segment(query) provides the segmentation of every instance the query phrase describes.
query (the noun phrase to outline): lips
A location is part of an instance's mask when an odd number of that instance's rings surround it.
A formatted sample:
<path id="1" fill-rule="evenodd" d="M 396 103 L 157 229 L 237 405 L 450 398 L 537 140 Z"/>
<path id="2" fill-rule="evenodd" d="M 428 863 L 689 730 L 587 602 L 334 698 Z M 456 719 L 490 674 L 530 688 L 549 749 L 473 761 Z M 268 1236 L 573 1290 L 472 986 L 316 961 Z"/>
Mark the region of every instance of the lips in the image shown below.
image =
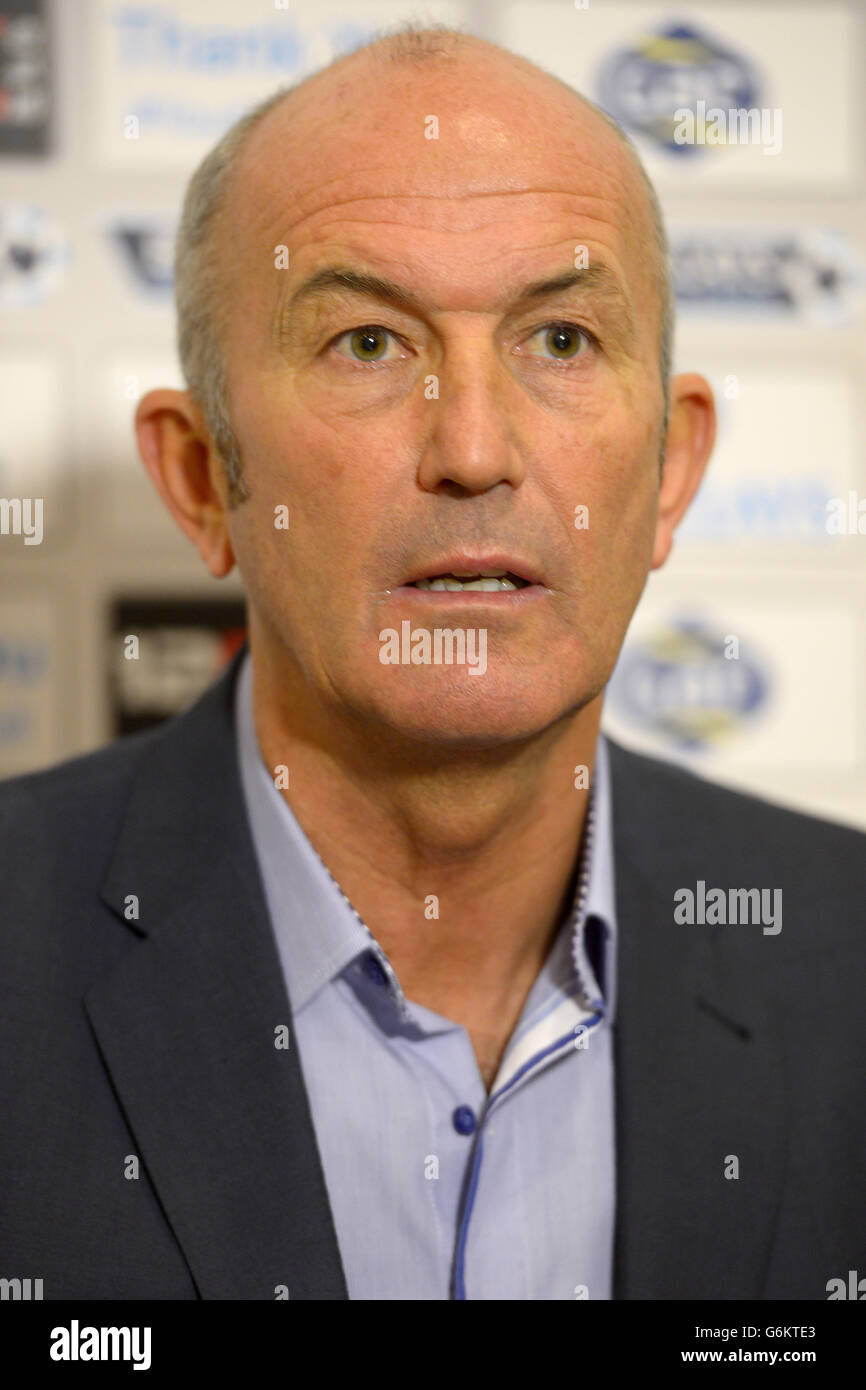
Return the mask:
<path id="1" fill-rule="evenodd" d="M 414 587 L 423 591 L 477 592 L 510 592 L 526 587 L 527 581 L 513 574 L 491 575 L 461 575 L 449 574 L 415 581 Z"/>
<path id="2" fill-rule="evenodd" d="M 429 590 L 433 585 L 437 589 L 463 589 L 470 592 L 485 588 L 484 580 L 500 582 L 486 585 L 487 591 L 505 591 L 523 588 L 544 582 L 534 564 L 520 557 L 504 553 L 483 556 L 461 553 L 434 558 L 422 565 L 409 577 L 403 581 L 404 585 Z"/>

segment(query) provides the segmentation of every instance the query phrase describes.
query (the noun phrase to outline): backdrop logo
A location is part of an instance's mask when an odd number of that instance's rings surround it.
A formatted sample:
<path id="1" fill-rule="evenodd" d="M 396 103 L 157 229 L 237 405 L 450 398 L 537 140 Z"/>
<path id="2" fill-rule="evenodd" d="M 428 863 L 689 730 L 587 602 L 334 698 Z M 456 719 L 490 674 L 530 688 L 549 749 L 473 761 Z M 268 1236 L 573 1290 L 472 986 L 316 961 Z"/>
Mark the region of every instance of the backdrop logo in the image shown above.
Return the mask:
<path id="1" fill-rule="evenodd" d="M 0 209 L 0 304 L 11 307 L 27 306 L 41 302 L 55 289 L 62 279 L 69 260 L 69 244 L 57 226 L 45 211 L 37 207 L 24 205 L 8 205 Z"/>
<path id="2" fill-rule="evenodd" d="M 139 292 L 151 297 L 163 297 L 170 294 L 173 284 L 174 235 L 177 221 L 171 217 L 164 219 L 119 220 L 109 225 L 108 232 L 119 252 L 125 268 Z"/>
<path id="3" fill-rule="evenodd" d="M 51 25 L 43 11 L 45 6 L 35 0 L 17 0 L 15 4 L 5 3 L 0 14 L 0 155 L 41 155 L 48 151 L 50 137 L 49 125 L 52 102 Z"/>
<path id="4" fill-rule="evenodd" d="M 142 69 L 182 70 L 190 74 L 199 73 L 218 81 L 239 71 L 259 71 L 270 75 L 292 72 L 297 66 L 303 50 L 303 44 L 296 24 L 281 23 L 278 18 L 268 22 L 243 20 L 239 23 L 221 23 L 203 8 L 203 14 L 194 21 L 166 6 L 137 4 L 119 6 L 111 15 L 115 28 L 120 62 L 127 70 Z"/>
<path id="5" fill-rule="evenodd" d="M 610 684 L 609 697 L 613 713 L 640 729 L 662 738 L 677 748 L 695 751 L 719 746 L 765 705 L 769 687 L 768 676 L 752 655 L 743 652 L 740 644 L 700 619 L 682 618 L 661 626 L 653 632 L 627 643 Z M 731 649 L 738 653 L 732 660 Z"/>
<path id="6" fill-rule="evenodd" d="M 830 534 L 827 523 L 831 492 L 826 479 L 816 474 L 801 476 L 777 477 L 767 474 L 732 478 L 720 483 L 718 479 L 706 478 L 677 534 L 680 540 L 745 542 L 754 541 L 788 542 L 794 539 L 816 544 L 826 543 Z"/>
<path id="7" fill-rule="evenodd" d="M 11 685 L 32 687 L 42 681 L 48 671 L 48 649 L 45 643 L 35 638 L 24 638 L 13 635 L 4 637 L 0 634 L 0 682 Z"/>
<path id="8" fill-rule="evenodd" d="M 678 306 L 705 312 L 737 313 L 833 324 L 851 321 L 866 283 L 863 261 L 851 242 L 840 233 L 822 229 L 731 227 L 674 227 L 670 229 L 672 273 Z"/>
<path id="9" fill-rule="evenodd" d="M 640 38 L 605 61 L 598 76 L 599 104 L 624 126 L 643 135 L 661 147 L 683 156 L 704 146 L 676 142 L 677 109 L 694 108 L 703 100 L 707 108 L 738 109 L 758 106 L 759 84 L 755 69 L 745 58 L 710 38 L 689 24 L 677 24 Z"/>
<path id="10" fill-rule="evenodd" d="M 126 3 L 104 0 L 103 56 L 112 87 L 106 88 L 103 120 L 114 124 L 102 134 L 102 142 L 112 161 L 128 168 L 132 152 L 127 140 L 142 137 L 134 157 L 154 169 L 176 164 L 188 171 L 192 164 L 184 152 L 193 146 L 202 152 L 265 92 L 277 84 L 288 84 L 372 37 L 373 23 L 357 24 L 349 14 L 358 6 L 298 5 L 292 0 L 252 4 L 183 0 Z M 135 133 L 119 142 L 118 132 L 132 114 L 136 118 Z"/>

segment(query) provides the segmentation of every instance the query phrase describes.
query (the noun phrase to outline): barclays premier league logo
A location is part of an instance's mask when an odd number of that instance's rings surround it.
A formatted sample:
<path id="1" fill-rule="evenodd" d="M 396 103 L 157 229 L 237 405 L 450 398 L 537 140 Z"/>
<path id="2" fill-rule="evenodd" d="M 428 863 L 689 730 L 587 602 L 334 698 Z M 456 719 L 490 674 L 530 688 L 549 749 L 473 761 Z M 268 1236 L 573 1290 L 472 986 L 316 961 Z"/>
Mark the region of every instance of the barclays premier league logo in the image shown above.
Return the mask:
<path id="1" fill-rule="evenodd" d="M 866 290 L 866 265 L 854 244 L 840 232 L 819 228 L 746 226 L 670 226 L 672 272 L 678 308 L 708 313 L 746 313 L 768 318 L 834 325 L 851 322 L 860 309 Z"/>
<path id="2" fill-rule="evenodd" d="M 758 105 L 759 85 L 756 71 L 743 57 L 708 38 L 692 26 L 680 24 L 640 39 L 608 60 L 599 74 L 599 105 L 626 128 L 648 138 L 657 145 L 676 154 L 693 153 L 701 143 L 680 143 L 675 137 L 678 110 L 716 108 L 724 110 L 754 108 Z"/>
<path id="3" fill-rule="evenodd" d="M 741 650 L 737 637 L 721 634 L 699 619 L 681 619 L 626 644 L 612 679 L 608 697 L 611 712 L 634 727 L 657 737 L 679 750 L 695 752 L 709 750 L 723 743 L 766 704 L 769 687 L 768 676 L 753 657 Z"/>
<path id="4" fill-rule="evenodd" d="M 8 205 L 0 208 L 0 304 L 4 307 L 25 307 L 39 303 L 49 296 L 61 283 L 70 259 L 70 249 L 68 239 L 44 209 L 26 205 Z"/>
<path id="5" fill-rule="evenodd" d="M 157 299 L 170 297 L 173 286 L 173 265 L 176 219 L 170 217 L 138 218 L 117 219 L 108 226 L 108 233 L 118 251 L 123 265 L 135 289 L 147 297 Z"/>

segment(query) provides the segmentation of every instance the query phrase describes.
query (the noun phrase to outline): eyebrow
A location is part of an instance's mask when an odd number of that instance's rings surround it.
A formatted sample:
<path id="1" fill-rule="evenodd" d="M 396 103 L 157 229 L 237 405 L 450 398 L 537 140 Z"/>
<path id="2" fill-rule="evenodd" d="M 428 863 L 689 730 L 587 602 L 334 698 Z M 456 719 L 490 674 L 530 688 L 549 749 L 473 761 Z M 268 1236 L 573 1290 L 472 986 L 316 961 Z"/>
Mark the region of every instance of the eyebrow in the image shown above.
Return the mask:
<path id="1" fill-rule="evenodd" d="M 278 323 L 284 327 L 293 312 L 301 302 L 341 290 L 392 304 L 416 315 L 423 313 L 423 305 L 413 293 L 401 285 L 373 273 L 342 265 L 331 265 L 322 268 L 310 275 L 295 291 L 278 312 Z M 525 285 L 511 299 L 509 307 L 513 308 L 575 288 L 588 292 L 594 291 L 614 302 L 624 317 L 629 332 L 633 332 L 633 323 L 629 303 L 617 277 L 605 264 L 599 263 L 582 269 L 571 269 L 561 274 Z"/>

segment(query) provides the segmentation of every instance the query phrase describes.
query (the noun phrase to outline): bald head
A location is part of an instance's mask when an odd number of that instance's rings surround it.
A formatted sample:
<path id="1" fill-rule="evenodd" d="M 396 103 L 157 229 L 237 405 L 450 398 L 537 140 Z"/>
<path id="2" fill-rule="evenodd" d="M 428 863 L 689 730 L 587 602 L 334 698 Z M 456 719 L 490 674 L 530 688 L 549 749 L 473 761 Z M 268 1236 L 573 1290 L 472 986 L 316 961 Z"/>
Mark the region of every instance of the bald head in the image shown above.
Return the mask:
<path id="1" fill-rule="evenodd" d="M 520 234 L 520 216 L 511 228 L 502 213 L 511 194 L 518 209 L 523 192 L 534 187 L 585 193 L 581 213 L 591 231 L 595 204 L 619 232 L 607 259 L 621 262 L 634 314 L 653 321 L 666 415 L 673 318 L 664 227 L 658 202 L 631 142 L 603 112 L 558 79 L 492 43 L 442 27 L 405 27 L 341 57 L 294 87 L 275 93 L 235 124 L 199 166 L 187 190 L 177 244 L 176 275 L 179 351 L 188 387 L 198 401 L 227 473 L 232 504 L 248 496 L 229 408 L 229 369 L 234 325 L 248 315 L 257 291 L 272 272 L 275 246 L 288 243 L 292 229 L 301 228 L 312 245 L 335 225 L 334 208 L 354 206 L 362 225 L 367 215 L 406 221 L 420 200 L 426 200 L 432 244 L 447 246 L 456 207 L 468 209 L 460 230 L 468 245 L 488 216 L 502 223 L 501 260 L 504 271 Z M 425 142 L 418 115 L 439 121 L 438 140 Z M 453 271 L 444 253 L 439 271 L 442 302 Z M 437 274 L 430 268 L 435 301 Z"/>

